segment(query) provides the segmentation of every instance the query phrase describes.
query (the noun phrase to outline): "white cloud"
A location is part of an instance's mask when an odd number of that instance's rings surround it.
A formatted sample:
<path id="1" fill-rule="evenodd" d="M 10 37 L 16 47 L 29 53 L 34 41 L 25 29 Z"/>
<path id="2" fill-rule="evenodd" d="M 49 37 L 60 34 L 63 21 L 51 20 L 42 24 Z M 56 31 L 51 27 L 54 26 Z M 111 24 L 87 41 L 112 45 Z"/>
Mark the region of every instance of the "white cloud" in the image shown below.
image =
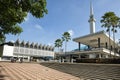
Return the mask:
<path id="1" fill-rule="evenodd" d="M 49 46 L 52 46 L 52 43 L 48 43 Z"/>
<path id="2" fill-rule="evenodd" d="M 40 30 L 42 29 L 42 26 L 41 26 L 37 24 L 36 23 L 35 28 L 36 28 Z"/>
<path id="3" fill-rule="evenodd" d="M 72 30 L 68 30 L 68 31 L 72 37 L 74 35 L 74 31 Z"/>

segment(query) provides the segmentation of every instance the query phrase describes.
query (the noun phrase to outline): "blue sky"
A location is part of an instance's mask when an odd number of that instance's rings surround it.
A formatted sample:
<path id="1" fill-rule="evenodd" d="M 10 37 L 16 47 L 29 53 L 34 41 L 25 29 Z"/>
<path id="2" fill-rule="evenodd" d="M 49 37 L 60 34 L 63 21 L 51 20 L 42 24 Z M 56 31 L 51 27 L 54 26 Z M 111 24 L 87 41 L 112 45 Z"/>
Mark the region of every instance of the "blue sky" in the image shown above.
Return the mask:
<path id="1" fill-rule="evenodd" d="M 22 40 L 32 42 L 36 42 L 48 45 L 50 45 L 54 46 L 54 41 L 59 38 L 61 38 L 63 33 L 67 31 L 68 31 L 71 33 L 71 37 L 72 39 L 76 37 L 82 36 L 88 34 L 89 34 L 89 25 L 88 21 L 90 13 L 90 0 L 47 0 L 47 4 L 48 14 L 46 14 L 43 18 L 39 19 L 38 19 L 34 17 L 30 14 L 26 17 L 24 22 L 19 25 L 23 28 L 24 33 L 23 31 L 19 36 L 10 35 L 10 34 L 5 36 L 7 37 L 6 41 L 11 41 L 11 40 L 15 41 L 19 38 L 22 42 Z M 94 11 L 94 16 L 96 20 L 96 31 L 105 30 L 104 28 L 101 28 L 101 22 L 100 24 L 101 16 L 103 16 L 105 12 L 114 11 L 116 15 L 120 17 L 120 0 L 91 0 L 92 2 L 93 7 Z M 67 52 L 68 51 L 78 48 L 78 45 L 75 41 L 74 43 L 72 40 L 68 42 Z M 118 30 L 118 32 L 116 35 L 117 39 L 120 39 L 120 30 Z M 64 49 L 64 44 L 63 47 Z"/>

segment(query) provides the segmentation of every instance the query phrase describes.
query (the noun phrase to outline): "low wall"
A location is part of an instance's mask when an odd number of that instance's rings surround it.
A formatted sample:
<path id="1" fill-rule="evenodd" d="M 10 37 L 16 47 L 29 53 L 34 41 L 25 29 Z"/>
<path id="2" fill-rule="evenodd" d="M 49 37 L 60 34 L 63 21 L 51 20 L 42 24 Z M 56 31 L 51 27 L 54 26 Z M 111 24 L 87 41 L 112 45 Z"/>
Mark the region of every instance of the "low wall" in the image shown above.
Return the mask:
<path id="1" fill-rule="evenodd" d="M 120 58 L 108 58 L 104 59 L 76 59 L 76 62 L 79 63 L 114 63 L 112 64 L 116 63 L 114 64 L 120 64 Z"/>

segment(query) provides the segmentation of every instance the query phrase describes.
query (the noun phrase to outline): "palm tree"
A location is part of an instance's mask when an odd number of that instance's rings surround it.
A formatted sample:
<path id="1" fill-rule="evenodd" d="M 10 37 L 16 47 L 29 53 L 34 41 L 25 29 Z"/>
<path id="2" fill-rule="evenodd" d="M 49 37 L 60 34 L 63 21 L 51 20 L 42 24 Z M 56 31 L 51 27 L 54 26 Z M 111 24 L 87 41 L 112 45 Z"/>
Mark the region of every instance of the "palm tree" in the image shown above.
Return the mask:
<path id="1" fill-rule="evenodd" d="M 63 41 L 60 39 L 56 39 L 55 42 L 55 47 L 59 48 L 58 49 L 59 52 L 60 50 L 60 49 L 62 46 Z"/>
<path id="2" fill-rule="evenodd" d="M 65 53 L 67 49 L 67 43 L 70 39 L 71 41 L 71 37 L 69 32 L 64 32 L 62 36 L 62 40 L 65 41 Z"/>
<path id="3" fill-rule="evenodd" d="M 115 44 L 115 33 L 117 33 L 117 29 L 116 28 L 120 27 L 120 18 L 119 17 L 115 15 L 112 19 L 112 27 L 111 31 L 113 32 L 113 36 L 114 44 L 113 42 L 114 46 L 114 53 L 116 53 L 115 50 L 116 49 Z"/>
<path id="4" fill-rule="evenodd" d="M 102 27 L 104 27 L 108 29 L 105 31 L 109 32 L 109 41 L 110 55 L 111 58 L 111 48 L 110 35 L 110 29 L 112 28 L 113 33 L 113 37 L 114 43 L 115 41 L 115 34 L 114 34 L 117 30 L 116 29 L 119 25 L 120 18 L 117 16 L 116 15 L 114 12 L 107 12 L 103 15 L 105 16 L 102 16 L 102 18 L 100 22 L 102 23 Z M 114 50 L 115 48 L 115 42 L 114 44 L 113 42 L 114 46 Z"/>

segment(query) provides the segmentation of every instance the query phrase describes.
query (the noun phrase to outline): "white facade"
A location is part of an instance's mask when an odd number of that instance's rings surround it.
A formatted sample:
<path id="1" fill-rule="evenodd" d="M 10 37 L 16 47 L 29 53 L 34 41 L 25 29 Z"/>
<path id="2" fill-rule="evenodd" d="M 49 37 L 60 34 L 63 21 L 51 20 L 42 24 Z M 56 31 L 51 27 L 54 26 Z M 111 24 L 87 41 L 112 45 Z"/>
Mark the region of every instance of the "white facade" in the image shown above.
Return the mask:
<path id="1" fill-rule="evenodd" d="M 47 56 L 54 57 L 54 52 L 53 51 L 41 50 L 37 49 L 33 49 L 21 47 L 14 47 L 13 54 L 16 56 L 22 55 L 26 56 L 30 56 L 41 57 L 46 57 Z"/>
<path id="2" fill-rule="evenodd" d="M 96 58 L 96 54 L 94 52 L 93 54 L 89 54 L 89 58 Z"/>
<path id="3" fill-rule="evenodd" d="M 3 47 L 3 56 L 13 56 L 13 52 L 14 48 L 13 46 L 5 45 Z"/>
<path id="4" fill-rule="evenodd" d="M 31 44 L 28 42 L 25 43 L 24 41 L 20 42 L 18 39 L 17 41 L 13 43 L 14 42 L 11 42 L 5 43 L 0 46 L 0 55 L 1 53 L 0 57 L 5 58 L 3 57 L 7 58 L 7 56 L 10 60 L 11 57 L 17 57 L 17 58 L 21 57 L 25 58 L 30 59 L 30 57 L 34 57 L 38 58 L 38 59 L 42 57 L 43 58 L 47 57 L 54 58 L 54 47 L 46 45 L 41 45 L 43 44 L 38 45 L 38 43 L 34 44 L 36 43 L 31 43 Z"/>

